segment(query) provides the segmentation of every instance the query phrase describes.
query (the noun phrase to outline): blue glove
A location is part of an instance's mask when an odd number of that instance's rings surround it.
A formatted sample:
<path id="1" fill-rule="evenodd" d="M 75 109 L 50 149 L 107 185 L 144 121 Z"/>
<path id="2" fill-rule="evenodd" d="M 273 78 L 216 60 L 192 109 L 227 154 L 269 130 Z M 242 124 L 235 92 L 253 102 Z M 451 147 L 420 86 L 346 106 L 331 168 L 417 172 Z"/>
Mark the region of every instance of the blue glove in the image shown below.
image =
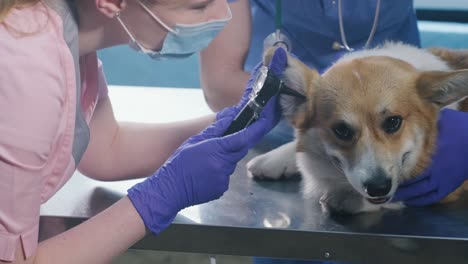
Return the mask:
<path id="1" fill-rule="evenodd" d="M 279 77 L 281 76 L 286 68 L 287 64 L 287 55 L 286 51 L 282 48 L 277 48 L 274 53 L 268 66 L 269 70 Z M 253 69 L 251 73 L 250 78 L 247 83 L 244 93 L 239 102 L 234 108 L 238 111 L 247 103 L 249 99 L 249 95 L 251 94 L 256 77 L 257 73 L 261 66 L 263 66 L 263 62 L 259 62 Z M 268 109 L 265 105 L 264 112 L 268 112 L 272 110 L 271 105 Z M 277 95 L 270 100 L 273 101 L 277 101 Z"/>
<path id="2" fill-rule="evenodd" d="M 270 101 L 265 107 L 259 119 L 248 127 L 234 134 L 221 137 L 246 101 L 243 97 L 240 104 L 236 106 L 228 108 L 217 114 L 217 121 L 200 133 L 190 138 L 180 146 L 159 170 L 142 182 L 137 184 L 128 190 L 128 196 L 146 225 L 154 234 L 158 234 L 172 222 L 178 212 L 184 208 L 217 199 L 228 189 L 230 175 L 234 172 L 237 163 L 247 154 L 248 150 L 260 141 L 277 123 L 280 117 L 276 100 Z M 285 69 L 286 61 L 280 51 L 271 64 L 272 68 L 281 65 Z M 246 90 L 252 90 L 251 85 L 254 81 L 250 80 Z M 255 77 L 256 72 L 252 72 L 251 79 Z M 247 91 L 244 96 L 248 96 Z"/>
<path id="3" fill-rule="evenodd" d="M 437 147 L 433 157 L 432 165 L 421 175 L 415 178 L 402 183 L 397 190 L 392 201 L 401 201 L 410 206 L 420 206 L 429 205 L 440 201 L 461 186 L 468 177 L 468 164 L 466 158 L 468 155 L 468 113 L 447 109 L 443 109 L 438 122 L 438 133 Z"/>

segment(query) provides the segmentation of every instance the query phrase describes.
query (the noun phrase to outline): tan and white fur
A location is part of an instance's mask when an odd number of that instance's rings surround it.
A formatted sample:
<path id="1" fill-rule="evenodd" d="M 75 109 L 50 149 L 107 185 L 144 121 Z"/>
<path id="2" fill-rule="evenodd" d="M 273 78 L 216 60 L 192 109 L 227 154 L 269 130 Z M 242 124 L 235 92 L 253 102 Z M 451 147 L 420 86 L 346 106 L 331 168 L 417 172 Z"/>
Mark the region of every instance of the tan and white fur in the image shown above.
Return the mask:
<path id="1" fill-rule="evenodd" d="M 288 55 L 288 65 L 282 77 L 287 85 L 306 96 L 306 100 L 281 94 L 280 102 L 284 116 L 295 128 L 296 140 L 255 158 L 246 165 L 250 176 L 275 179 L 301 173 L 303 180 L 305 198 L 312 194 L 318 195 L 323 208 L 328 211 L 353 214 L 387 208 L 401 208 L 403 204 L 388 202 L 395 192 L 399 183 L 420 174 L 429 166 L 436 144 L 438 113 L 443 106 L 467 111 L 468 80 L 468 51 L 453 51 L 441 49 L 426 50 L 400 43 L 387 43 L 374 49 L 358 51 L 347 54 L 321 75 L 315 70 L 309 68 L 298 60 Z M 268 65 L 274 49 L 265 52 L 264 63 Z M 446 199 L 456 198 L 457 192 Z"/>

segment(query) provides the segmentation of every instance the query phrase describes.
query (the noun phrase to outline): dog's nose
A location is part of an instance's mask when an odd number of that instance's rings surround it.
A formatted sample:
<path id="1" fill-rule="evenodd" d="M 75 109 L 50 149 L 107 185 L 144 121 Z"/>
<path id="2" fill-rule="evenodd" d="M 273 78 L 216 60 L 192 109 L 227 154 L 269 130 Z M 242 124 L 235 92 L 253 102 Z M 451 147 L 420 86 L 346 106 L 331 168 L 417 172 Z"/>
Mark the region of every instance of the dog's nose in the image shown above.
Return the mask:
<path id="1" fill-rule="evenodd" d="M 371 197 L 381 197 L 385 196 L 390 192 L 392 185 L 392 181 L 383 170 L 384 169 L 379 168 L 368 180 L 364 182 L 364 187 L 367 194 Z"/>

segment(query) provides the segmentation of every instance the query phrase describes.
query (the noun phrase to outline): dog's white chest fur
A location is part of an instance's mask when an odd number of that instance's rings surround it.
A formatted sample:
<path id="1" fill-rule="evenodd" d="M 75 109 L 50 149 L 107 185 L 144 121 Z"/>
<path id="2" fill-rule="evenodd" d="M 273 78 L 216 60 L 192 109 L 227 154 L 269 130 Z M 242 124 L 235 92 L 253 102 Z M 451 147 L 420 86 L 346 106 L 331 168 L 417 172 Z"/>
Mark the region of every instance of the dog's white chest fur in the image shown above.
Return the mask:
<path id="1" fill-rule="evenodd" d="M 389 42 L 380 47 L 369 50 L 362 50 L 346 54 L 340 59 L 337 62 L 352 60 L 352 59 L 368 57 L 373 56 L 385 56 L 394 58 L 402 60 L 410 64 L 417 69 L 421 71 L 431 71 L 435 70 L 444 71 L 450 70 L 450 68 L 445 61 L 443 61 L 439 58 L 428 51 L 411 46 L 400 43 Z"/>

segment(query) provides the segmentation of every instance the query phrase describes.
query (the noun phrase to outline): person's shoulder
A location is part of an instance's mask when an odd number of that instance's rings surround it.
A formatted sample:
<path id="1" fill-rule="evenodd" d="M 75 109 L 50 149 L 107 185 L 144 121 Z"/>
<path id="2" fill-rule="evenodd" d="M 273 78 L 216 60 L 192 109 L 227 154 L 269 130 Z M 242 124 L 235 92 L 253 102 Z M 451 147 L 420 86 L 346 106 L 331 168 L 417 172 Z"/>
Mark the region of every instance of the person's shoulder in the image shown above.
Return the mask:
<path id="1" fill-rule="evenodd" d="M 41 1 L 39 1 L 35 5 L 19 8 L 13 8 L 6 17 L 3 23 L 0 24 L 0 32 L 4 35 L 8 35 L 12 38 L 18 39 L 27 38 L 37 38 L 41 36 L 49 35 L 53 32 L 56 36 L 60 36 L 57 34 L 63 34 L 63 29 L 62 22 L 58 14 Z"/>
<path id="2" fill-rule="evenodd" d="M 63 37 L 63 24 L 60 18 L 54 11 L 43 4 L 40 0 L 36 5 L 24 8 L 12 10 L 0 26 L 0 58 L 2 58 L 0 65 L 0 73 L 19 73 L 10 75 L 5 80 L 14 80 L 14 78 L 23 78 L 29 75 L 42 75 L 41 81 L 51 80 L 50 76 L 57 76 L 63 73 L 64 56 L 66 56 L 69 51 Z"/>
<path id="3" fill-rule="evenodd" d="M 26 56 L 31 58 L 44 56 L 44 59 L 50 58 L 50 56 L 58 52 L 57 48 L 66 44 L 63 38 L 63 24 L 60 18 L 55 11 L 49 8 L 40 1 L 37 4 L 19 9 L 14 9 L 8 14 L 3 23 L 0 24 L 0 57 L 6 58 L 10 55 L 17 57 Z"/>
<path id="4" fill-rule="evenodd" d="M 38 164 L 32 164 L 37 167 L 42 166 L 51 151 L 51 146 L 54 142 L 64 112 L 65 106 L 73 102 L 68 95 L 71 87 L 75 87 L 75 78 L 73 68 L 73 60 L 60 30 L 60 21 L 54 12 L 43 5 L 39 4 L 31 7 L 15 10 L 9 14 L 4 24 L 0 25 L 0 113 L 14 113 L 16 115 L 0 114 L 0 153 L 5 145 L 14 146 L 10 149 L 22 150 Z M 14 159 L 21 160 L 20 154 L 14 154 Z M 28 164 L 25 160 L 22 164 Z M 30 131 L 34 131 L 33 136 Z"/>

